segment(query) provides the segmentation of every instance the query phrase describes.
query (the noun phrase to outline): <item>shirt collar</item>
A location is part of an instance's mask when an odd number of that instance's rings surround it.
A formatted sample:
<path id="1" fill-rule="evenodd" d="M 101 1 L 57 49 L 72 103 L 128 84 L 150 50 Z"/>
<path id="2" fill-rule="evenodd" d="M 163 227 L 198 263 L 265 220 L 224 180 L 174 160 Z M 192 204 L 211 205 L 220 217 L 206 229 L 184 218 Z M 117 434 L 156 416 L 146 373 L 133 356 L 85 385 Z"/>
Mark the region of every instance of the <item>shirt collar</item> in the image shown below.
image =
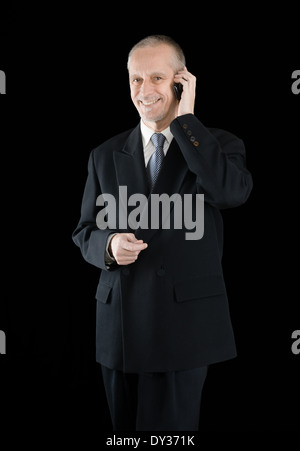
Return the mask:
<path id="1" fill-rule="evenodd" d="M 155 133 L 153 129 L 149 128 L 141 119 L 140 124 L 142 139 L 144 149 L 148 144 L 153 133 Z M 173 136 L 170 130 L 170 127 L 167 127 L 167 128 L 159 132 L 165 135 L 167 143 L 170 144 L 173 138 Z"/>

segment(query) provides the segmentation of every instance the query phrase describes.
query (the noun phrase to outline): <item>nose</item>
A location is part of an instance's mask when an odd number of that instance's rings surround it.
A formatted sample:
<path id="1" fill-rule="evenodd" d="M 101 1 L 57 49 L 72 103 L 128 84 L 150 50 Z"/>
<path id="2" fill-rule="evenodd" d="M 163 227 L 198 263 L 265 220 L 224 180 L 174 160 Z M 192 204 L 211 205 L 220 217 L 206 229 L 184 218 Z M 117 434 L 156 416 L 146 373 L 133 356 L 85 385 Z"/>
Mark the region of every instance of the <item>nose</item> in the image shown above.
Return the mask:
<path id="1" fill-rule="evenodd" d="M 151 95 L 152 91 L 153 88 L 150 80 L 143 80 L 143 82 L 140 89 L 140 94 L 146 97 L 150 95 Z"/>

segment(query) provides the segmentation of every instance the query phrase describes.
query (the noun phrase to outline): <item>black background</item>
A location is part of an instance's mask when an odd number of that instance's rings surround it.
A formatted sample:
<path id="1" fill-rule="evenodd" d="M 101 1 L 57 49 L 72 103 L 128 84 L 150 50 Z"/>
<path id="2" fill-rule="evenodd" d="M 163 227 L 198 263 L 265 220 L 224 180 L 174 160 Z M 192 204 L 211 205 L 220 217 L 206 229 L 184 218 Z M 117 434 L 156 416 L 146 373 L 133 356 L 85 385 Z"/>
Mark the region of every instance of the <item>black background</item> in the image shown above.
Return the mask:
<path id="1" fill-rule="evenodd" d="M 2 165 L 2 288 L 0 318 L 0 329 L 6 332 L 8 354 L 0 356 L 2 400 L 7 402 L 2 410 L 8 425 L 24 426 L 28 435 L 45 425 L 53 434 L 61 428 L 76 436 L 80 431 L 88 438 L 100 431 L 109 435 L 111 427 L 99 369 L 94 359 L 95 291 L 100 271 L 83 260 L 71 237 L 79 219 L 81 199 L 87 173 L 87 162 L 90 151 L 106 139 L 137 124 L 139 117 L 130 100 L 126 65 L 128 51 L 140 39 L 149 34 L 160 33 L 170 35 L 180 43 L 186 55 L 188 70 L 197 76 L 196 115 L 206 126 L 227 129 L 244 140 L 247 152 L 247 165 L 253 176 L 254 188 L 248 202 L 239 208 L 223 211 L 225 234 L 223 265 L 239 356 L 234 360 L 211 366 L 203 395 L 201 427 L 204 431 L 283 431 L 296 429 L 299 422 L 299 356 L 291 353 L 292 331 L 299 329 L 297 212 L 298 208 L 299 96 L 291 94 L 292 72 L 300 67 L 293 11 L 272 10 L 266 13 L 245 7 L 232 13 L 215 8 L 184 6 L 179 9 L 171 5 L 164 11 L 154 5 L 137 5 L 102 9 L 98 12 L 73 6 L 70 10 L 17 10 L 9 6 L 1 18 L 1 49 L 0 68 L 6 72 L 8 93 L 1 97 L 1 134 L 0 138 Z"/>

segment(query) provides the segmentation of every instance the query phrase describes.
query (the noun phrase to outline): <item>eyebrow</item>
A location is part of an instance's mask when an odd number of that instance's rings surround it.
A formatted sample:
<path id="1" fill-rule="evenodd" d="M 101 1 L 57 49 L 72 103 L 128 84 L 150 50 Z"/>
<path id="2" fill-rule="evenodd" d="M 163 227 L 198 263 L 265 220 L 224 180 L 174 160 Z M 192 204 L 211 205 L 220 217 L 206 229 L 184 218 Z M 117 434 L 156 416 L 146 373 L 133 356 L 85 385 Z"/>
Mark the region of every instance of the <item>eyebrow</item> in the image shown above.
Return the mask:
<path id="1" fill-rule="evenodd" d="M 149 75 L 151 76 L 160 76 L 165 77 L 166 75 L 166 73 L 160 72 L 154 72 Z M 141 76 L 138 74 L 131 74 L 130 76 L 131 80 L 133 78 L 138 78 Z"/>

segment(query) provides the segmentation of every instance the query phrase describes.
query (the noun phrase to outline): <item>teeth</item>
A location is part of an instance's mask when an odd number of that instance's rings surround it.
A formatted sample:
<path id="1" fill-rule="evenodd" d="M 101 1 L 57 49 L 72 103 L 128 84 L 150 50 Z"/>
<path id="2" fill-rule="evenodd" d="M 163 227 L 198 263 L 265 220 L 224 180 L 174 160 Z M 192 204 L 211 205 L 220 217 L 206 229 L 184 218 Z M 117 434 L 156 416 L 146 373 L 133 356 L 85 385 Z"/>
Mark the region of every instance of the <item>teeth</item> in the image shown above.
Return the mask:
<path id="1" fill-rule="evenodd" d="M 146 106 L 153 104 L 157 102 L 157 100 L 153 100 L 155 101 L 148 102 L 142 101 L 142 103 Z"/>

